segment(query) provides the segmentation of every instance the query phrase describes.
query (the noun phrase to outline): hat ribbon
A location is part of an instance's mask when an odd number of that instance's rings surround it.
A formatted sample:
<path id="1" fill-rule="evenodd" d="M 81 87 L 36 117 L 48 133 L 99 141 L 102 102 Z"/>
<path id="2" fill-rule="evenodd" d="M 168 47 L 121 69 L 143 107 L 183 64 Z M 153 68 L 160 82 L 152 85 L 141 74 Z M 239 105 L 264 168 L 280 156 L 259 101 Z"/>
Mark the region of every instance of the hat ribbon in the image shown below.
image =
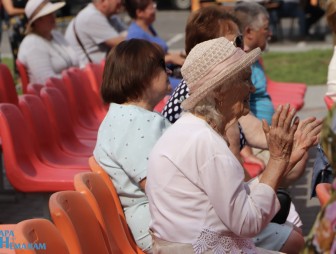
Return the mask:
<path id="1" fill-rule="evenodd" d="M 43 8 L 43 7 L 49 3 L 49 0 L 44 0 L 34 11 L 29 19 L 32 20 Z"/>

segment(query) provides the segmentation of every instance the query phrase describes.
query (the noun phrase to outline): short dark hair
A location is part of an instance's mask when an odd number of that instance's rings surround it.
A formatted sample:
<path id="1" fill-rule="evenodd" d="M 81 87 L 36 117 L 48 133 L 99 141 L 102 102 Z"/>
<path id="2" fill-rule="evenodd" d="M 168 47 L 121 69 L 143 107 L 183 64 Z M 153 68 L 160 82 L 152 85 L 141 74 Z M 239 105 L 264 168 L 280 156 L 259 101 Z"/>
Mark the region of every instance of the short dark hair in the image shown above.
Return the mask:
<path id="1" fill-rule="evenodd" d="M 145 10 L 150 3 L 151 0 L 124 0 L 124 5 L 127 12 L 130 17 L 134 19 L 136 18 L 136 11 L 139 10 Z"/>
<path id="2" fill-rule="evenodd" d="M 105 103 L 110 103 L 112 102 L 120 104 L 130 101 L 135 101 L 142 97 L 145 90 L 151 83 L 154 77 L 158 75 L 161 70 L 165 68 L 164 59 L 164 52 L 158 45 L 141 39 L 132 39 L 127 41 L 123 41 L 111 50 L 107 57 L 104 70 L 101 91 L 101 95 Z"/>
<path id="3" fill-rule="evenodd" d="M 230 25 L 230 21 L 237 24 L 239 27 L 239 21 L 232 15 L 222 7 L 214 6 L 208 6 L 200 9 L 191 14 L 188 19 L 185 32 L 185 50 L 187 55 L 193 47 L 198 44 L 205 41 L 223 36 L 223 23 Z"/>

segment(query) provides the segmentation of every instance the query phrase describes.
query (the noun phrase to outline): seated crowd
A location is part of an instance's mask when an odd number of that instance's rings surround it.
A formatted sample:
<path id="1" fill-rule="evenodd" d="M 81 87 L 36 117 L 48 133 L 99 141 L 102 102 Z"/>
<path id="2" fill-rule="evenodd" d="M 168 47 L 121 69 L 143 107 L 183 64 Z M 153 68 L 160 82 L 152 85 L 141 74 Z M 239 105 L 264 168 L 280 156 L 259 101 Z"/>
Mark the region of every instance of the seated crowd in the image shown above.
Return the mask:
<path id="1" fill-rule="evenodd" d="M 187 21 L 185 32 L 185 54 L 171 52 L 154 28 L 156 4 L 153 0 L 124 0 L 125 8 L 132 20 L 129 26 L 125 25 L 117 15 L 122 9 L 122 0 L 94 0 L 78 13 L 68 26 L 64 35 L 56 30 L 55 12 L 63 7 L 65 3 L 39 0 L 29 0 L 24 10 L 28 19 L 27 34 L 19 48 L 18 59 L 26 66 L 30 82 L 44 84 L 49 77 L 61 77 L 63 71 L 71 67 L 85 67 L 88 63 L 105 64 L 100 93 L 104 102 L 110 106 L 99 128 L 93 156 L 100 166 L 108 173 L 119 196 L 128 225 L 138 246 L 146 253 L 296 253 L 305 245 L 301 229 L 302 223 L 293 203 L 281 204 L 278 198 L 279 194 L 301 177 L 305 170 L 308 157 L 308 150 L 317 144 L 322 122 L 314 117 L 299 119 L 289 104 L 275 108 L 267 91 L 267 80 L 260 58 L 272 34 L 270 28 L 272 17 L 263 5 L 244 1 L 236 4 L 231 12 L 219 7 L 205 7 L 191 13 Z M 263 170 L 258 176 L 252 178 L 243 166 L 244 160 L 260 164 Z M 166 95 L 171 95 L 161 114 L 153 109 Z M 311 24 L 315 22 L 306 20 L 302 34 L 307 36 Z M 181 68 L 182 77 L 172 76 L 175 67 Z M 285 218 L 281 222 L 275 219 L 279 214 Z M 255 148 L 266 157 L 257 156 Z"/>

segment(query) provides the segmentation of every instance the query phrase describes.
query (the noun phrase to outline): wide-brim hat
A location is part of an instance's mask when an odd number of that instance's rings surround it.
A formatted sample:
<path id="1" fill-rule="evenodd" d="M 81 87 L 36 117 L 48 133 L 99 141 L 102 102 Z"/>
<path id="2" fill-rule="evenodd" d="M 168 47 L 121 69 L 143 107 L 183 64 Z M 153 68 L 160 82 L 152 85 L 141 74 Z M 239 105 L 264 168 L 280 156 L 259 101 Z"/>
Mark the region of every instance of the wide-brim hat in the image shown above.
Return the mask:
<path id="1" fill-rule="evenodd" d="M 55 12 L 61 8 L 67 3 L 63 2 L 60 2 L 52 3 L 48 0 L 29 0 L 26 5 L 25 9 L 25 13 L 27 17 L 28 21 L 27 26 L 27 31 L 29 31 L 33 22 L 39 18 L 49 14 Z"/>
<path id="2" fill-rule="evenodd" d="M 231 42 L 224 37 L 220 37 L 197 44 L 189 53 L 181 69 L 182 76 L 186 82 L 189 89 L 189 97 L 182 102 L 182 106 L 184 110 L 188 110 L 192 108 L 205 97 L 207 96 L 209 92 L 221 85 L 225 85 L 225 81 L 227 81 L 238 74 L 242 70 L 252 65 L 260 56 L 261 52 L 260 48 L 256 48 L 248 53 L 244 52 L 241 48 L 237 47 Z"/>

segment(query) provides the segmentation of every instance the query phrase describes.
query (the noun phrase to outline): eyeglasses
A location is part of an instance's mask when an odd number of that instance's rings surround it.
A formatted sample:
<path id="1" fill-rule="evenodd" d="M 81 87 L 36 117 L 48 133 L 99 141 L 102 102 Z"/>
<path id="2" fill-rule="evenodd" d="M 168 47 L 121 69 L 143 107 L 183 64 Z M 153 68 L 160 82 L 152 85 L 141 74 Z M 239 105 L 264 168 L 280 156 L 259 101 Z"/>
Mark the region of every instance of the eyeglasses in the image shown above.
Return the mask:
<path id="1" fill-rule="evenodd" d="M 239 34 L 241 35 L 236 36 L 233 41 L 230 42 L 236 47 L 238 47 L 242 49 L 243 51 L 244 49 L 244 40 L 243 35 Z"/>

